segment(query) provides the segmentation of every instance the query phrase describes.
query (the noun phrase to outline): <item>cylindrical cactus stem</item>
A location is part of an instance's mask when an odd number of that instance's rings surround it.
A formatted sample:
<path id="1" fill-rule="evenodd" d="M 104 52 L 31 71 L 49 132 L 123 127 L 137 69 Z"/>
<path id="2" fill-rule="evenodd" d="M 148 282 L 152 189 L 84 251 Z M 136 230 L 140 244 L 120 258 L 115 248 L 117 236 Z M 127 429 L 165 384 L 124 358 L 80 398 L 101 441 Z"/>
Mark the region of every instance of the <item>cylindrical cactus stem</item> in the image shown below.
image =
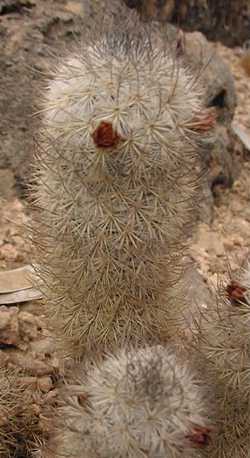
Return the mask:
<path id="1" fill-rule="evenodd" d="M 103 458 L 141 458 L 145 457 L 156 458 L 200 457 L 210 441 L 211 430 L 211 421 L 207 404 L 200 381 L 191 367 L 186 364 L 173 350 L 158 346 L 153 346 L 127 352 L 123 351 L 109 357 L 97 366 L 95 365 L 88 373 L 82 389 L 84 396 L 79 396 L 80 402 L 72 401 L 64 410 L 63 414 L 67 419 L 65 433 L 59 432 L 58 437 L 58 446 L 54 456 L 58 455 L 84 458 L 88 456 Z M 74 388 L 69 387 L 69 391 L 73 399 Z"/>
<path id="2" fill-rule="evenodd" d="M 44 97 L 44 134 L 40 157 L 36 165 L 37 185 L 34 189 L 37 203 L 41 210 L 33 236 L 37 249 L 37 259 L 49 309 L 65 347 L 74 355 L 96 348 L 110 350 L 127 337 L 136 341 L 154 338 L 157 343 L 168 336 L 167 315 L 172 306 L 173 284 L 177 285 L 180 275 L 182 254 L 192 225 L 196 222 L 196 211 L 201 171 L 197 143 L 214 121 L 203 108 L 202 93 L 197 87 L 194 77 L 171 53 L 162 38 L 155 50 L 146 26 L 136 24 L 137 32 L 122 30 L 122 23 L 120 32 L 102 34 L 100 40 L 94 43 L 86 42 L 77 53 L 59 65 Z M 179 293 L 176 285 L 175 297 Z"/>
<path id="3" fill-rule="evenodd" d="M 218 302 L 212 310 L 208 310 L 200 321 L 197 344 L 202 363 L 204 377 L 208 379 L 213 387 L 218 408 L 218 429 L 219 433 L 209 452 L 209 458 L 243 458 L 247 456 L 250 448 L 250 407 L 249 400 L 250 378 L 250 336 L 249 331 L 250 321 L 249 296 L 249 263 L 247 268 L 241 271 L 237 277 L 228 283 L 222 295 L 218 296 Z"/>

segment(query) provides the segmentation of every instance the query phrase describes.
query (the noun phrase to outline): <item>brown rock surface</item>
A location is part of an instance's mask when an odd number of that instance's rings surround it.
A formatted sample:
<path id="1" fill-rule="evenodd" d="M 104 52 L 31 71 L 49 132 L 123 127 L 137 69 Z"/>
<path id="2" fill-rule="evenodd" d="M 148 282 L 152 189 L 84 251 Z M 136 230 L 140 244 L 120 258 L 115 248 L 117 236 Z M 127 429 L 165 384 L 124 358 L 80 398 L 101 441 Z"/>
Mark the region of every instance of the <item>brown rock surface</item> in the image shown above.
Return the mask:
<path id="1" fill-rule="evenodd" d="M 26 186 L 27 171 L 34 148 L 34 133 L 38 122 L 37 118 L 32 116 L 36 110 L 35 103 L 39 96 L 39 83 L 46 72 L 46 63 L 52 59 L 53 51 L 56 55 L 62 50 L 66 43 L 70 43 L 79 33 L 79 26 L 76 19 L 82 14 L 82 2 L 71 2 L 64 0 L 9 0 L 0 1 L 0 134 L 0 169 L 3 176 L 10 167 L 15 178 L 17 186 Z"/>
<path id="2" fill-rule="evenodd" d="M 163 0 L 159 1 L 155 0 L 123 0 L 129 8 L 137 8 L 143 20 L 151 18 L 161 21 L 167 21 L 177 25 L 188 31 L 198 30 L 202 32 L 211 40 L 219 40 L 230 46 L 244 43 L 250 36 L 250 5 L 249 0 L 226 0 L 209 0 Z"/>
<path id="3" fill-rule="evenodd" d="M 17 307 L 8 308 L 5 306 L 1 306 L 0 309 L 0 345 L 12 345 L 17 346 L 19 342 L 20 338 L 19 333 L 19 328 L 18 315 L 19 311 Z"/>

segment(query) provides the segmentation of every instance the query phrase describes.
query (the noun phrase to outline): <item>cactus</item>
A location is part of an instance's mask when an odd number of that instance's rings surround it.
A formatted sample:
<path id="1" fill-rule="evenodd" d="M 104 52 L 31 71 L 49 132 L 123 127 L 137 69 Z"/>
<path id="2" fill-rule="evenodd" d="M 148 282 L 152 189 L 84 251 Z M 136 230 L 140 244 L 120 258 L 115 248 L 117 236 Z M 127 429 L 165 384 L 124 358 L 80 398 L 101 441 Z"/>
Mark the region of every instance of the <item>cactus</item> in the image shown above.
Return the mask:
<path id="1" fill-rule="evenodd" d="M 33 450 L 39 442 L 42 435 L 39 425 L 39 416 L 32 396 L 32 392 L 23 385 L 21 381 L 20 374 L 15 371 L 1 367 L 0 372 L 0 458 L 20 457 L 25 458 L 31 458 Z"/>
<path id="2" fill-rule="evenodd" d="M 36 246 L 37 261 L 50 316 L 61 337 L 61 347 L 74 356 L 99 348 L 111 351 L 127 339 L 141 342 L 147 339 L 157 342 L 163 341 L 169 336 L 170 328 L 166 322 L 169 311 L 177 309 L 182 256 L 192 226 L 195 222 L 201 170 L 198 147 L 199 140 L 213 125 L 214 119 L 210 112 L 203 109 L 202 94 L 193 75 L 177 61 L 159 35 L 158 49 L 153 49 L 149 28 L 138 23 L 129 29 L 103 33 L 95 43 L 86 41 L 78 52 L 58 65 L 44 98 L 43 136 L 36 166 L 36 184 L 33 191 L 38 208 L 38 221 L 34 223 L 33 239 Z"/>
<path id="3" fill-rule="evenodd" d="M 78 388 L 78 393 L 84 393 L 80 405 L 73 396 L 74 388 L 69 387 L 71 402 L 64 410 L 68 432 L 59 431 L 58 449 L 53 451 L 53 456 L 64 456 L 85 458 L 89 457 L 110 458 L 114 457 L 125 458 L 137 458 L 144 457 L 157 458 L 200 457 L 210 440 L 211 422 L 207 414 L 208 410 L 199 380 L 193 372 L 182 360 L 173 349 L 155 346 L 127 352 L 123 350 L 114 356 L 107 357 L 101 364 L 97 365 L 88 371 L 84 385 Z"/>
<path id="4" fill-rule="evenodd" d="M 217 420 L 219 434 L 208 452 L 209 458 L 242 458 L 249 456 L 250 442 L 249 436 L 250 426 L 250 409 L 249 400 L 250 378 L 250 343 L 249 328 L 250 322 L 249 299 L 249 263 L 245 269 L 240 271 L 236 278 L 232 280 L 218 297 L 218 303 L 203 316 L 199 325 L 197 344 L 202 362 L 202 372 L 205 380 L 209 380 L 214 391 L 219 414 Z"/>

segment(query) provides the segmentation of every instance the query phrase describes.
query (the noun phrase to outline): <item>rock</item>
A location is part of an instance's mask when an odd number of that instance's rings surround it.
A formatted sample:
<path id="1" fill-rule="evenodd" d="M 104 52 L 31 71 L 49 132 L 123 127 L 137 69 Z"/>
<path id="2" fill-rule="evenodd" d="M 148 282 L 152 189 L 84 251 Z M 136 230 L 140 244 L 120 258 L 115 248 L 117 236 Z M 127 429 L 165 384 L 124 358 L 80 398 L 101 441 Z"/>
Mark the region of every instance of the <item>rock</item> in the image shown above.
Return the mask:
<path id="1" fill-rule="evenodd" d="M 50 356 L 55 352 L 55 348 L 56 348 L 55 342 L 52 337 L 44 337 L 44 338 L 34 341 L 30 343 L 30 347 L 31 351 L 37 354 L 46 356 Z"/>
<path id="2" fill-rule="evenodd" d="M 197 243 L 193 243 L 192 248 L 192 250 L 199 252 L 201 250 L 205 250 L 203 251 L 219 257 L 225 254 L 225 249 L 221 238 L 219 233 L 217 233 L 211 230 L 209 226 L 205 224 L 200 224 L 199 229 L 197 236 Z"/>
<path id="3" fill-rule="evenodd" d="M 205 156 L 204 161 L 208 165 L 209 173 L 209 183 L 211 188 L 214 193 L 215 187 L 219 185 L 224 188 L 231 187 L 234 181 L 237 177 L 240 171 L 238 162 L 235 164 L 233 153 L 233 138 L 231 134 L 231 129 L 224 126 L 220 124 L 217 124 L 215 135 L 215 139 L 213 147 L 209 153 Z"/>
<path id="4" fill-rule="evenodd" d="M 0 309 L 0 345 L 12 345 L 17 346 L 20 341 L 19 326 L 18 317 L 19 309 L 16 307 L 9 308 L 5 306 L 1 306 Z"/>
<path id="5" fill-rule="evenodd" d="M 217 114 L 217 119 L 215 133 L 214 137 L 211 143 L 203 144 L 203 163 L 208 167 L 209 173 L 209 184 L 212 188 L 216 183 L 223 183 L 225 187 L 231 186 L 234 180 L 238 175 L 238 159 L 234 161 L 233 151 L 236 139 L 232 131 L 231 125 L 234 115 L 237 103 L 236 91 L 233 77 L 229 68 L 225 63 L 215 52 L 212 46 L 200 32 L 185 33 L 184 40 L 183 57 L 198 75 L 205 90 L 205 102 L 208 107 L 214 107 Z"/>
<path id="6" fill-rule="evenodd" d="M 77 21 L 76 6 L 73 12 L 73 3 L 65 0 L 45 0 L 41 1 L 27 0 L 1 0 L 0 5 L 0 40 L 1 44 L 0 63 L 0 86 L 5 89 L 0 91 L 0 175 L 4 175 L 9 167 L 15 179 L 15 189 L 24 196 L 30 172 L 30 164 L 35 147 L 34 136 L 39 124 L 39 118 L 33 115 L 36 110 L 36 103 L 40 93 L 40 81 L 44 80 L 47 69 L 47 63 L 55 60 L 55 56 L 62 52 L 66 43 L 72 42 L 80 32 L 81 26 Z M 79 6 L 84 2 L 78 2 Z"/>
<path id="7" fill-rule="evenodd" d="M 39 390 L 45 393 L 49 392 L 52 389 L 53 385 L 51 378 L 49 376 L 35 377 L 29 376 L 31 377 L 25 376 L 27 377 L 20 377 L 18 380 L 22 386 L 29 386 L 33 388 L 35 390 Z"/>
<path id="8" fill-rule="evenodd" d="M 53 386 L 52 379 L 49 377 L 40 377 L 38 380 L 38 389 L 45 393 L 49 392 L 52 388 Z"/>
<path id="9" fill-rule="evenodd" d="M 0 169 L 0 192 L 1 198 L 8 199 L 12 198 L 14 196 L 14 192 L 15 180 L 13 172 L 9 169 Z"/>
<path id="10" fill-rule="evenodd" d="M 9 361 L 9 357 L 6 351 L 2 350 L 0 350 L 0 367 L 7 367 L 7 365 Z"/>
<path id="11" fill-rule="evenodd" d="M 215 299 L 211 291 L 206 282 L 193 261 L 193 259 L 190 259 L 190 265 L 188 269 L 186 269 L 184 276 L 185 282 L 187 286 L 187 295 L 188 301 L 190 305 L 190 309 L 189 312 L 192 312 L 194 317 L 195 317 L 198 308 L 205 310 L 210 308 L 214 302 Z"/>
<path id="12" fill-rule="evenodd" d="M 184 57 L 193 68 L 195 72 L 200 73 L 200 77 L 204 87 L 206 88 L 206 101 L 207 106 L 212 106 L 216 108 L 217 112 L 217 123 L 225 125 L 229 125 L 233 118 L 237 102 L 234 81 L 232 74 L 228 66 L 221 57 L 217 55 L 212 45 L 207 40 L 203 34 L 199 32 L 194 32 L 192 33 L 185 33 L 184 40 Z"/>
<path id="13" fill-rule="evenodd" d="M 200 313 L 205 314 L 207 309 L 211 308 L 216 299 L 215 297 L 203 276 L 200 272 L 197 264 L 191 256 L 185 256 L 184 262 L 186 267 L 183 276 L 183 282 L 185 290 L 185 294 L 187 307 L 183 315 L 183 323 L 180 329 L 179 335 L 182 343 L 193 340 L 193 333 L 196 327 L 192 326 L 198 324 L 197 320 L 200 315 Z"/>
<path id="14" fill-rule="evenodd" d="M 198 30 L 202 32 L 211 40 L 219 40 L 230 46 L 242 45 L 249 38 L 250 20 L 250 5 L 249 0 L 227 0 L 226 4 L 224 0 L 163 0 L 159 1 L 153 0 L 123 0 L 128 7 L 137 9 L 143 20 L 154 19 L 161 21 L 168 21 L 188 31 Z"/>
<path id="15" fill-rule="evenodd" d="M 232 130 L 232 123 L 237 103 L 236 91 L 233 77 L 228 66 L 215 51 L 213 47 L 201 33 L 197 32 L 185 33 L 181 41 L 181 53 L 183 58 L 198 76 L 205 90 L 205 102 L 208 107 L 213 107 L 216 111 L 217 116 L 216 125 L 213 138 L 205 141 L 201 144 L 201 156 L 203 164 L 208 173 L 204 182 L 203 193 L 206 199 L 203 199 L 200 216 L 203 222 L 210 223 L 213 216 L 213 201 L 212 194 L 215 193 L 218 185 L 220 189 L 230 187 L 238 176 L 240 171 L 240 161 L 243 157 L 243 148 Z M 171 28 L 171 36 L 178 40 L 178 31 L 173 28 L 173 26 L 167 26 Z"/>
<path id="16" fill-rule="evenodd" d="M 6 272 L 15 267 L 20 267 L 20 258 L 22 258 L 22 265 L 23 263 L 23 254 L 27 254 L 28 250 L 27 241 L 25 241 L 23 235 L 24 227 L 27 227 L 28 219 L 24 212 L 23 206 L 15 200 L 1 202 L 0 217 L 0 266 L 1 270 L 0 277 L 0 287 L 1 293 L 7 292 L 5 287 L 9 285 L 10 277 Z M 15 249 L 15 254 L 14 259 L 7 256 L 10 253 L 2 250 L 5 246 L 11 244 Z M 6 305 L 6 303 L 2 303 L 2 305 Z M 5 278 L 8 277 L 8 280 Z M 3 256 L 3 254 L 7 255 Z"/>
<path id="17" fill-rule="evenodd" d="M 204 177 L 203 184 L 201 188 L 201 193 L 199 205 L 199 214 L 200 220 L 208 225 L 212 223 L 214 214 L 214 201 L 209 182 L 207 177 Z"/>
<path id="18" fill-rule="evenodd" d="M 25 373 L 34 376 L 47 376 L 52 374 L 54 370 L 53 366 L 37 359 L 37 357 L 25 353 L 20 351 L 14 350 L 16 351 L 9 352 L 9 364 L 19 368 L 25 371 Z"/>
<path id="19" fill-rule="evenodd" d="M 247 151 L 250 152 L 250 137 L 239 124 L 235 123 L 233 123 L 232 126 L 233 131 L 235 134 L 243 144 Z"/>
<path id="20" fill-rule="evenodd" d="M 240 172 L 240 161 L 243 157 L 244 150 L 242 145 L 237 138 L 232 129 L 232 122 L 237 104 L 236 90 L 233 77 L 229 67 L 216 52 L 214 47 L 200 32 L 184 33 L 179 30 L 171 24 L 162 25 L 160 26 L 154 23 L 154 45 L 157 46 L 157 37 L 160 29 L 164 31 L 172 49 L 177 47 L 177 51 L 180 57 L 186 64 L 192 68 L 194 74 L 205 90 L 204 101 L 206 106 L 214 109 L 216 114 L 216 124 L 214 132 L 209 138 L 205 138 L 201 143 L 200 147 L 202 164 L 207 173 L 203 180 L 202 202 L 200 216 L 203 222 L 211 222 L 213 215 L 213 194 L 217 185 L 221 188 L 231 187 Z"/>
<path id="21" fill-rule="evenodd" d="M 3 0 L 1 1 L 0 10 L 0 15 L 6 15 L 16 13 L 21 13 L 27 9 L 33 8 L 32 7 L 36 4 L 34 0 Z"/>
<path id="22" fill-rule="evenodd" d="M 26 311 L 19 311 L 18 307 L 8 307 L 4 305 L 0 307 L 0 344 L 14 346 L 20 349 L 33 352 L 34 354 L 38 353 L 51 355 L 54 351 L 53 340 L 50 338 L 41 336 L 44 326 L 44 324 L 41 319 Z"/>
<path id="23" fill-rule="evenodd" d="M 13 244 L 9 243 L 3 243 L 1 247 L 0 245 L 0 260 L 8 261 L 9 262 L 22 262 L 24 259 L 23 255 L 21 254 Z"/>
<path id="24" fill-rule="evenodd" d="M 172 17 L 174 10 L 175 4 L 175 0 L 170 0 L 158 2 L 154 0 L 146 0 L 148 1 L 142 0 L 125 0 L 126 5 L 131 8 L 137 7 L 141 16 L 142 20 L 147 20 L 148 18 L 152 18 L 156 20 L 164 21 L 168 21 Z"/>
<path id="25" fill-rule="evenodd" d="M 70 12 L 76 15 L 78 15 L 80 16 L 84 14 L 84 10 L 83 3 L 79 3 L 79 1 L 68 1 L 65 6 L 65 10 Z"/>
<path id="26" fill-rule="evenodd" d="M 20 335 L 23 341 L 30 341 L 37 339 L 38 337 L 41 333 L 43 324 L 42 324 L 40 319 L 36 317 L 32 314 L 28 312 L 22 311 L 21 311 L 18 316 L 19 325 L 20 331 Z"/>

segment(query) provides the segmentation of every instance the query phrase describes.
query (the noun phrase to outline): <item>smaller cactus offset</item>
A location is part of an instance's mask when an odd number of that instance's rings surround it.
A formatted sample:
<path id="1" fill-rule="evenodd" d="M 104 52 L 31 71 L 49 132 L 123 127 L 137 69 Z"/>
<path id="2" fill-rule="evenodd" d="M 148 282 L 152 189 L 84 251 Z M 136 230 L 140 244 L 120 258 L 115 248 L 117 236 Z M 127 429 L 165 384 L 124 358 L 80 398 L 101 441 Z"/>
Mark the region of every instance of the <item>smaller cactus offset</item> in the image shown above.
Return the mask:
<path id="1" fill-rule="evenodd" d="M 239 274 L 228 283 L 218 298 L 218 302 L 212 310 L 208 310 L 202 318 L 199 327 L 197 344 L 202 363 L 202 372 L 205 380 L 209 380 L 214 391 L 218 410 L 218 429 L 219 433 L 211 448 L 207 450 L 209 458 L 242 458 L 247 457 L 250 449 L 250 404 L 249 400 L 250 382 L 250 311 L 249 307 L 250 291 L 250 264 L 248 263 L 245 269 L 240 270 Z"/>
<path id="2" fill-rule="evenodd" d="M 158 37 L 158 48 L 154 48 L 150 35 L 150 26 L 134 23 L 129 27 L 119 23 L 115 30 L 103 33 L 95 43 L 86 41 L 79 51 L 58 66 L 44 98 L 44 138 L 41 142 L 41 154 L 36 165 L 37 185 L 33 188 L 37 204 L 41 211 L 34 226 L 33 240 L 36 247 L 37 261 L 50 316 L 61 339 L 61 347 L 73 356 L 98 349 L 111 351 L 125 340 L 163 342 L 169 337 L 168 314 L 178 308 L 180 289 L 179 281 L 183 254 L 191 227 L 195 222 L 201 170 L 198 143 L 204 133 L 213 126 L 214 118 L 203 108 L 202 93 L 197 87 L 194 76 L 171 53 L 166 43 Z"/>
<path id="3" fill-rule="evenodd" d="M 200 382 L 193 371 L 178 356 L 173 350 L 155 346 L 127 352 L 123 351 L 114 356 L 107 357 L 104 361 L 90 370 L 82 388 L 78 387 L 79 394 L 83 391 L 84 395 L 79 396 L 80 404 L 74 399 L 64 410 L 66 432 L 60 431 L 58 435 L 58 446 L 54 456 L 66 456 L 82 458 L 92 457 L 105 458 L 145 458 L 143 457 L 158 458 L 199 457 L 210 441 L 211 423 L 208 417 L 208 408 Z M 73 394 L 76 387 L 69 387 L 69 393 Z"/>

